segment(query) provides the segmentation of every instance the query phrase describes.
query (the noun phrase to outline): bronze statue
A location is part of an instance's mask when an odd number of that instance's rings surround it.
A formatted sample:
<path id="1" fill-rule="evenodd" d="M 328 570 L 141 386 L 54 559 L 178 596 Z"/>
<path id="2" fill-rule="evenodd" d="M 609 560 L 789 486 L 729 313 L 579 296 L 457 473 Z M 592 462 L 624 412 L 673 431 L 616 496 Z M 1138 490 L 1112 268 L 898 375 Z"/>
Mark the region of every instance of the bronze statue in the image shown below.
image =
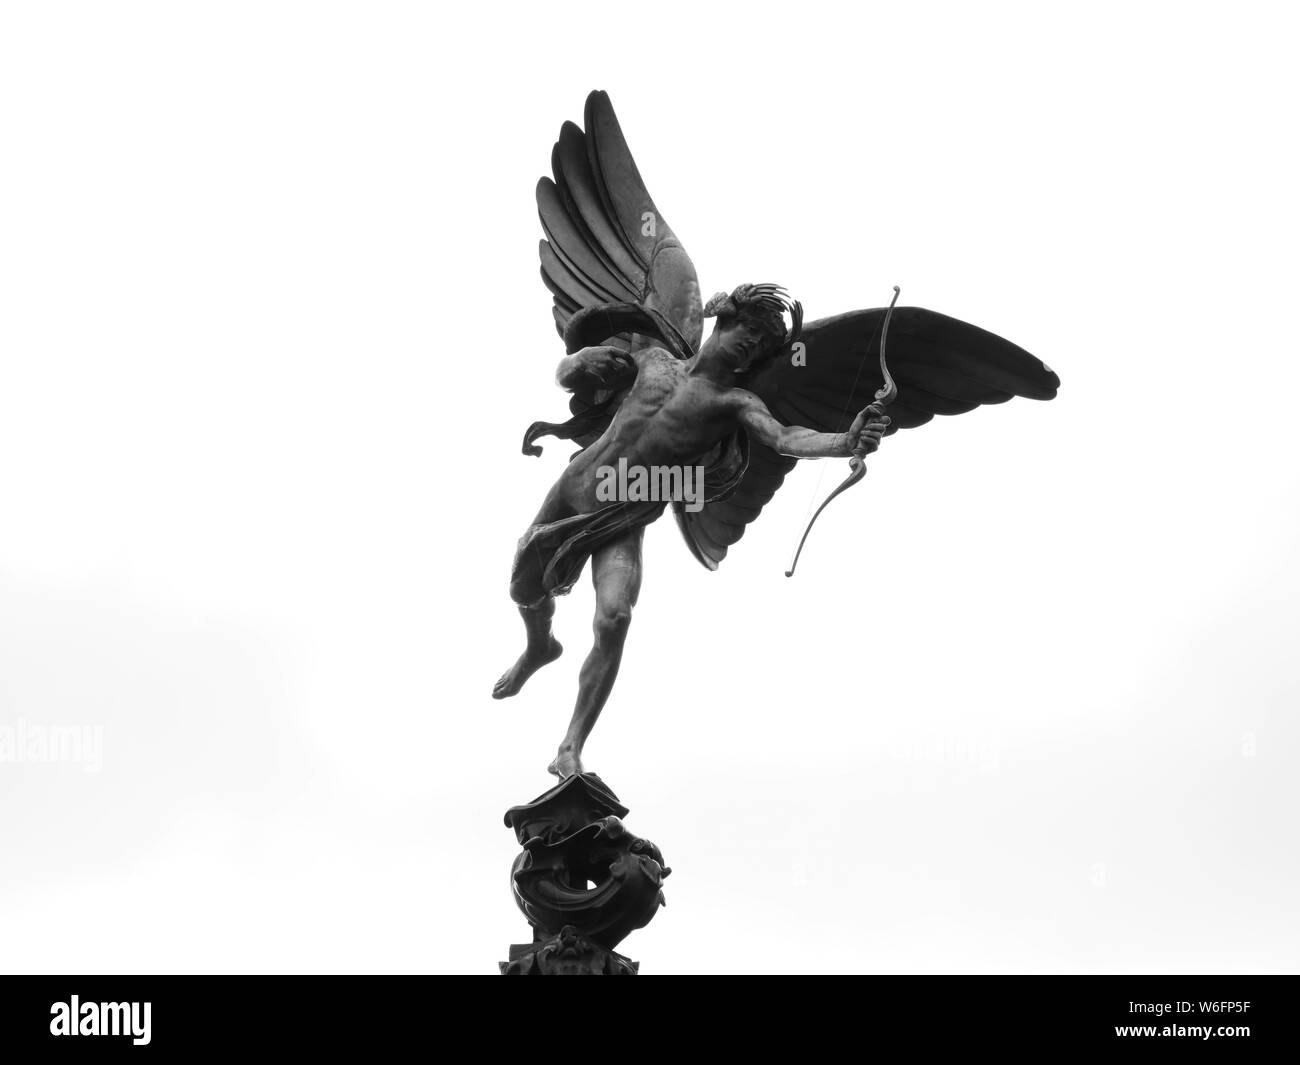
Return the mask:
<path id="1" fill-rule="evenodd" d="M 586 103 L 585 130 L 566 122 L 552 154 L 553 179 L 541 178 L 536 195 L 545 236 L 540 245 L 542 279 L 554 297 L 553 316 L 568 353 L 560 362 L 556 381 L 573 394 L 568 422 L 533 424 L 524 435 L 524 453 L 541 454 L 534 440 L 547 435 L 574 440 L 581 448 L 546 497 L 515 555 L 510 591 L 526 627 L 527 647 L 494 688 L 496 699 L 515 695 L 535 671 L 562 653 L 551 629 L 555 597 L 568 592 L 590 559 L 596 595 L 595 642 L 582 668 L 572 721 L 549 770 L 562 779 L 582 772 L 582 748 L 612 689 L 640 584 L 643 529 L 671 506 L 688 547 L 705 567 L 715 569 L 801 458 L 850 457 L 853 472 L 831 498 L 863 475 L 863 456 L 876 450 L 885 434 L 1016 397 L 1053 399 L 1060 381 L 1043 363 L 1016 345 L 976 327 L 918 307 L 860 310 L 803 324 L 802 306 L 776 284 L 746 284 L 702 303 L 694 265 L 647 193 L 605 92 L 592 92 Z M 701 344 L 704 317 L 717 319 L 709 339 Z"/>

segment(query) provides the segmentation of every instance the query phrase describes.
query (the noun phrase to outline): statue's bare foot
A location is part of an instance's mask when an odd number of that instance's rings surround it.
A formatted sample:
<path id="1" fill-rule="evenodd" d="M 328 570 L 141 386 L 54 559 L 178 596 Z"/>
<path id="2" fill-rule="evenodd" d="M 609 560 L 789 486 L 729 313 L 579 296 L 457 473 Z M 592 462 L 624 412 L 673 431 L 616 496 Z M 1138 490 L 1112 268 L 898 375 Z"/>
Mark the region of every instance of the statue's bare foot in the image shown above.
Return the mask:
<path id="1" fill-rule="evenodd" d="M 574 775 L 582 774 L 583 770 L 581 759 L 577 753 L 562 749 L 548 767 L 548 771 L 562 780 Z"/>
<path id="2" fill-rule="evenodd" d="M 552 636 L 547 643 L 539 647 L 529 644 L 514 665 L 501 676 L 493 688 L 493 699 L 503 699 L 517 694 L 532 675 L 543 666 L 557 659 L 562 654 L 562 645 Z"/>

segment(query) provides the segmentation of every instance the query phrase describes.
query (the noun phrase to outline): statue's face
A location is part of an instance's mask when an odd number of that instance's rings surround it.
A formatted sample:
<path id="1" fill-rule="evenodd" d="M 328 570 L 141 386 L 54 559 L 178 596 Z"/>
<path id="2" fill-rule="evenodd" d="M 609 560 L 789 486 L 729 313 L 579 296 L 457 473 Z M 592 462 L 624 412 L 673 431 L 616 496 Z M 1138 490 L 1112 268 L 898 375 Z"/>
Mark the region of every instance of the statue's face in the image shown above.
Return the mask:
<path id="1" fill-rule="evenodd" d="M 734 332 L 734 343 L 737 354 L 736 371 L 742 372 L 748 369 L 764 352 L 768 339 L 760 329 L 748 322 L 737 323 Z"/>
<path id="2" fill-rule="evenodd" d="M 736 373 L 741 373 L 770 352 L 775 338 L 751 319 L 732 316 L 719 318 L 714 331 L 720 354 Z"/>
<path id="3" fill-rule="evenodd" d="M 745 309 L 744 296 L 755 286 L 743 285 L 733 293 L 716 293 L 705 305 L 705 317 L 714 317 L 718 320 L 711 338 L 720 357 L 737 373 L 743 373 L 755 363 L 760 362 L 779 348 L 785 339 L 784 324 L 776 333 L 769 322 L 765 324 L 762 316 L 757 316 Z"/>
<path id="4" fill-rule="evenodd" d="M 706 317 L 716 316 L 717 322 L 714 331 L 720 353 L 738 374 L 743 372 L 756 362 L 767 356 L 782 341 L 784 334 L 777 336 L 752 315 L 739 311 L 736 294 L 748 287 L 743 286 L 734 293 L 719 292 L 710 298 L 703 311 Z"/>

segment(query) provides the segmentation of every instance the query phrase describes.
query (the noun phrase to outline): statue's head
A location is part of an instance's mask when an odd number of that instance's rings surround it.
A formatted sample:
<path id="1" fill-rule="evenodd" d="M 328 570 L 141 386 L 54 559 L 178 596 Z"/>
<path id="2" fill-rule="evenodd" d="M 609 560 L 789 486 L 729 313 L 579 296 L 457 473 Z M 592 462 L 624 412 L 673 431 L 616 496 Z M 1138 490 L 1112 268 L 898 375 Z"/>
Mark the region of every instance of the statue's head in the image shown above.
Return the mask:
<path id="1" fill-rule="evenodd" d="M 719 292 L 710 299 L 704 309 L 704 316 L 717 318 L 714 334 L 720 351 L 732 364 L 736 372 L 743 372 L 768 359 L 798 339 L 802 324 L 802 308 L 800 303 L 791 299 L 784 289 L 775 284 L 742 284 L 731 293 Z M 788 329 L 784 318 L 788 312 L 791 320 Z"/>

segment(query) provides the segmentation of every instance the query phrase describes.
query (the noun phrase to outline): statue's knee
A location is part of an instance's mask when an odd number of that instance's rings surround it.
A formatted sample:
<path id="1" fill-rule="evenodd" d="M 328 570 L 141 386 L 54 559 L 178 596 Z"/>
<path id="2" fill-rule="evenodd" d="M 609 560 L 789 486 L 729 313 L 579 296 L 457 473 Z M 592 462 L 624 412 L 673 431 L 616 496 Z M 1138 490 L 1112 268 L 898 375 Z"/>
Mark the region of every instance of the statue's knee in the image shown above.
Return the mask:
<path id="1" fill-rule="evenodd" d="M 536 581 L 525 578 L 516 578 L 511 581 L 509 593 L 512 600 L 518 607 L 528 609 L 535 609 L 545 602 L 546 594 Z"/>
<path id="2" fill-rule="evenodd" d="M 620 640 L 625 636 L 631 621 L 631 606 L 624 604 L 612 606 L 598 607 L 595 622 L 595 634 L 599 642 L 615 641 Z"/>

